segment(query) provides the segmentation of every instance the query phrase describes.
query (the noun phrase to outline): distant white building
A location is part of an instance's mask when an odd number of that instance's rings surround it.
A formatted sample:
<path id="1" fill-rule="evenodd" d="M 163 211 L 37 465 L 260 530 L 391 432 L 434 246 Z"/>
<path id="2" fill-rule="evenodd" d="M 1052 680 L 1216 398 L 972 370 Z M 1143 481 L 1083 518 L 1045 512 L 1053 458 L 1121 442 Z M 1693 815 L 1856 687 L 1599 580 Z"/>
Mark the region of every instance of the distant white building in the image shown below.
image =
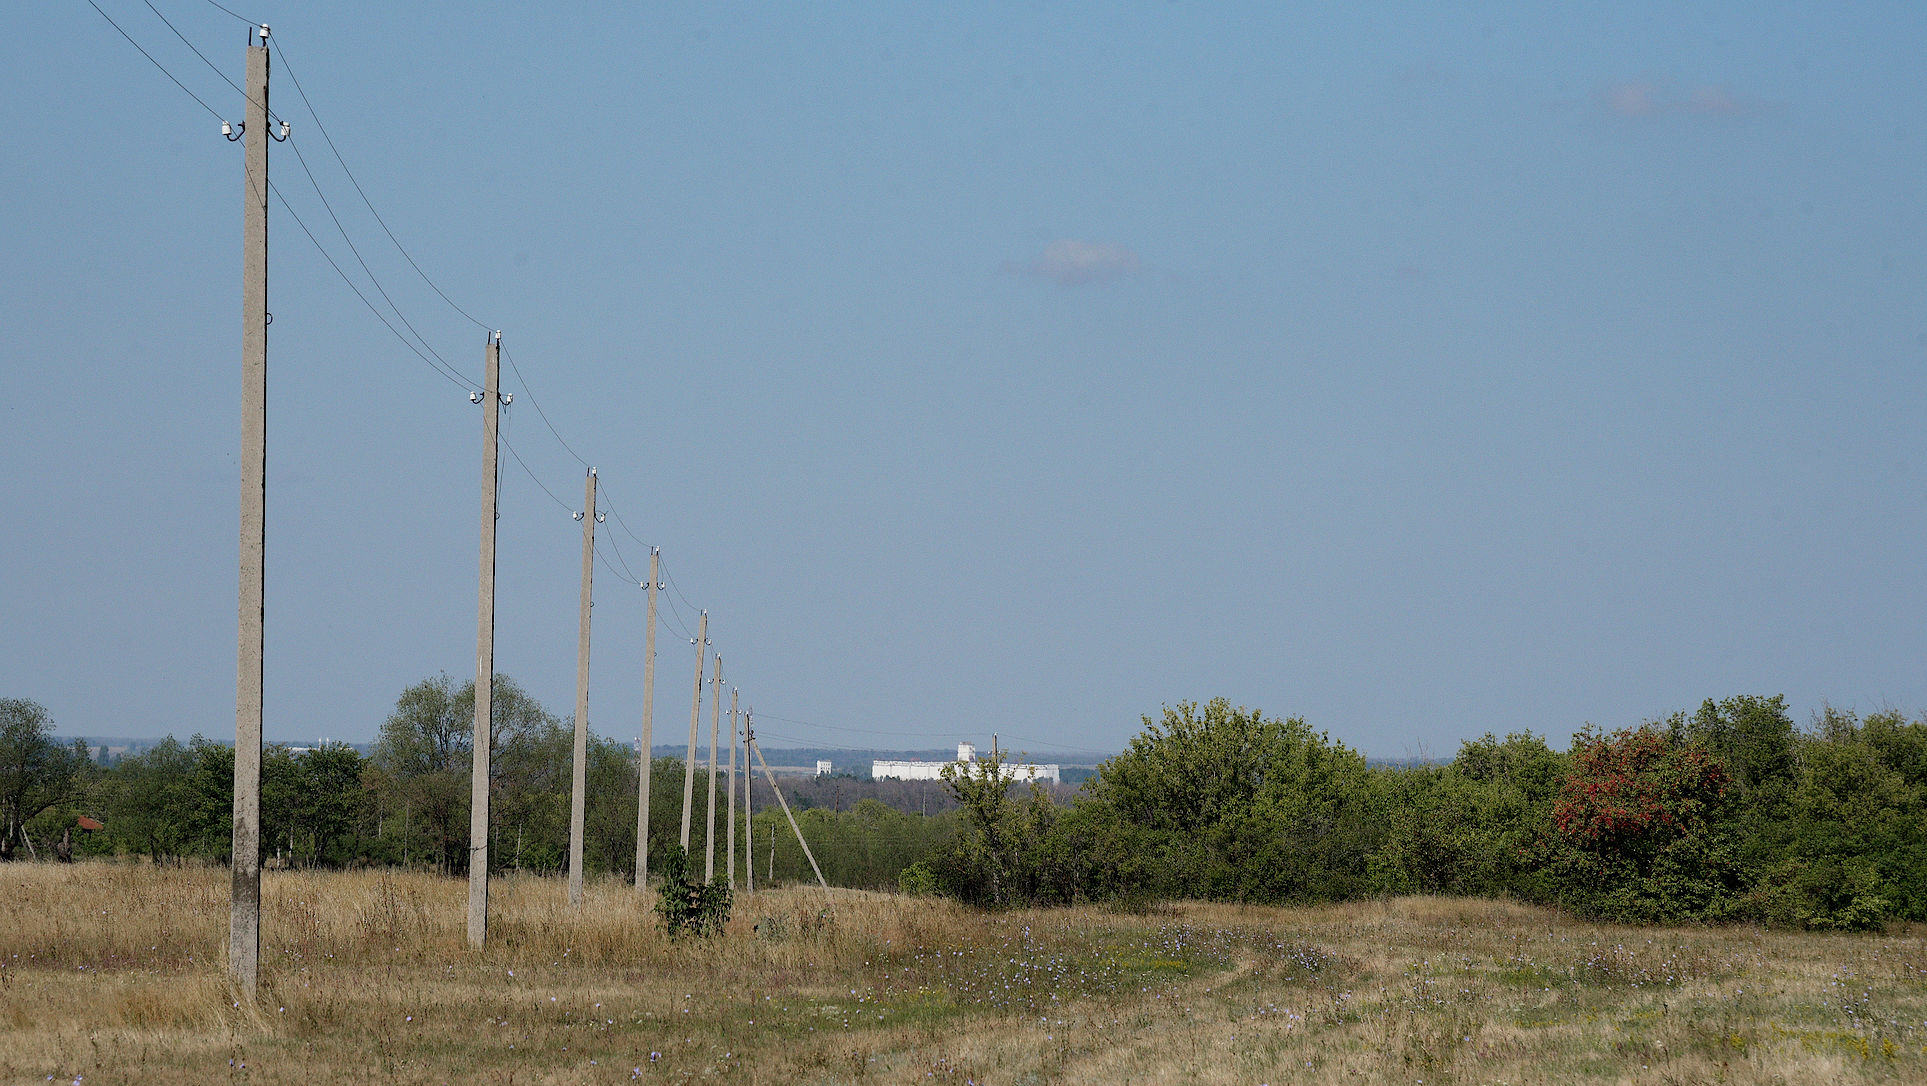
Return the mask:
<path id="1" fill-rule="evenodd" d="M 831 775 L 833 771 L 833 765 L 831 760 L 817 760 L 815 764 L 816 768 L 815 775 L 820 776 Z"/>
<path id="2" fill-rule="evenodd" d="M 971 743 L 959 743 L 956 761 L 948 762 L 913 760 L 873 760 L 872 779 L 940 780 L 945 766 L 967 767 L 976 761 L 976 748 Z M 1006 762 L 1001 767 L 1001 776 L 1007 780 L 1061 782 L 1060 764 L 1023 764 Z"/>

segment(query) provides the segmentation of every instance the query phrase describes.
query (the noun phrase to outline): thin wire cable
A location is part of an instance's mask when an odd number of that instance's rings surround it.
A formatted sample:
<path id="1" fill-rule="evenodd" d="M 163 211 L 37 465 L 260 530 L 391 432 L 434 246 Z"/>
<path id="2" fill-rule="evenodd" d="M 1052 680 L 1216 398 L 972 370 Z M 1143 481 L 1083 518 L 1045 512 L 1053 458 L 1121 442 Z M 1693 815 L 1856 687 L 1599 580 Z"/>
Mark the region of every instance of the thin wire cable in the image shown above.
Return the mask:
<path id="1" fill-rule="evenodd" d="M 684 639 L 693 639 L 693 634 L 676 611 L 673 600 L 670 600 L 670 610 L 666 618 L 672 618 L 675 624 L 680 629 Z M 659 621 L 665 620 L 665 616 L 659 611 Z"/>
<path id="2" fill-rule="evenodd" d="M 212 0 L 207 0 L 211 5 L 221 11 L 239 20 L 252 26 L 260 24 L 255 21 L 242 16 Z"/>
<path id="3" fill-rule="evenodd" d="M 142 0 L 145 5 L 211 70 L 245 100 L 253 104 L 250 96 L 223 71 L 211 61 L 157 9 L 150 0 Z M 270 108 L 267 112 L 272 120 L 278 122 L 282 119 Z"/>
<path id="4" fill-rule="evenodd" d="M 594 557 L 599 560 L 611 576 L 622 576 L 626 571 L 619 569 L 608 560 L 601 547 L 598 545 L 593 548 Z M 635 583 L 634 577 L 630 577 L 630 583 Z"/>
<path id="5" fill-rule="evenodd" d="M 698 610 L 694 604 L 681 592 L 668 568 L 667 563 L 661 565 L 664 579 L 677 596 L 682 598 L 683 602 L 693 610 Z"/>
<path id="6" fill-rule="evenodd" d="M 301 152 L 299 142 L 290 140 L 288 145 L 295 151 L 298 161 L 334 224 L 376 290 L 401 322 L 424 348 L 449 371 L 459 374 L 459 370 L 437 351 L 408 320 L 387 292 L 359 252 L 336 214 Z"/>
<path id="7" fill-rule="evenodd" d="M 91 7 L 159 70 L 179 88 L 216 119 L 226 124 L 227 119 L 193 92 L 156 59 L 103 10 L 92 0 L 87 0 Z"/>
<path id="8" fill-rule="evenodd" d="M 629 528 L 619 513 L 612 508 L 611 513 L 616 519 L 619 525 L 626 534 L 638 545 L 648 549 L 651 545 L 644 541 L 631 530 Z"/>
<path id="9" fill-rule="evenodd" d="M 629 568 L 626 558 L 622 553 L 620 545 L 613 532 L 607 535 L 608 541 L 626 572 Z M 606 509 L 601 509 L 603 497 L 599 495 L 599 510 L 615 518 L 620 527 L 622 518 L 615 512 L 612 501 Z M 631 572 L 629 580 L 640 583 L 640 579 L 636 577 Z"/>
<path id="10" fill-rule="evenodd" d="M 677 623 L 682 629 L 685 637 L 694 637 L 675 604 L 675 597 L 666 595 L 661 598 L 669 603 L 670 612 L 675 618 Z M 673 587 L 674 583 L 668 572 L 667 566 L 664 562 L 660 567 L 665 582 Z M 691 607 L 692 611 L 699 610 L 684 597 L 684 603 Z M 675 595 L 682 595 L 678 589 Z"/>
<path id="11" fill-rule="evenodd" d="M 620 561 L 620 553 L 617 551 L 618 561 L 613 563 L 603 554 L 601 544 L 597 543 L 595 548 L 598 556 L 609 569 L 612 575 L 619 574 L 624 575 L 629 583 L 640 583 L 633 573 L 627 566 L 626 562 Z"/>
<path id="12" fill-rule="evenodd" d="M 503 349 L 503 356 L 508 359 L 512 370 L 522 384 L 524 393 L 535 407 L 538 415 L 564 449 L 585 468 L 593 467 L 590 463 L 581 457 L 559 432 L 544 411 L 526 379 L 508 351 Z"/>
<path id="13" fill-rule="evenodd" d="M 269 181 L 269 189 L 329 264 L 362 302 L 402 344 L 414 353 L 446 380 L 467 392 L 474 392 L 472 386 L 458 375 L 443 369 L 432 359 L 423 353 L 401 333 L 361 291 L 357 285 L 350 279 L 289 203 L 278 187 Z"/>
<path id="14" fill-rule="evenodd" d="M 501 438 L 503 446 L 508 449 L 512 457 L 536 484 L 555 504 L 566 512 L 573 514 L 575 510 L 567 503 L 561 499 L 539 479 L 504 436 Z"/>
<path id="15" fill-rule="evenodd" d="M 387 225 L 346 163 L 304 91 L 279 39 L 273 39 L 273 45 L 304 104 L 343 171 L 387 236 L 421 278 L 456 312 L 485 331 L 491 331 L 491 326 L 476 318 L 456 303 L 428 276 Z"/>
<path id="16" fill-rule="evenodd" d="M 631 538 L 637 545 L 650 550 L 652 545 L 643 540 L 630 529 L 625 520 L 617 509 L 611 495 L 609 503 L 609 514 L 614 517 L 621 530 Z M 614 546 L 613 536 L 611 541 Z"/>

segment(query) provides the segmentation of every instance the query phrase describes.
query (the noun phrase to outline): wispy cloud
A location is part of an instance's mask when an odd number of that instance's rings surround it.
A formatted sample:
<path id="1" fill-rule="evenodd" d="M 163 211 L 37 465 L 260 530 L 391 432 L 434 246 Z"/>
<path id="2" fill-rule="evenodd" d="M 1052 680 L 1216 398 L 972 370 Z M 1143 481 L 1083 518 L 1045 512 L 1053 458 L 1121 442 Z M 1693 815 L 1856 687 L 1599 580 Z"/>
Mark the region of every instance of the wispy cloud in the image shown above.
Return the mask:
<path id="1" fill-rule="evenodd" d="M 1603 108 L 1618 116 L 1634 119 L 1649 119 L 1672 115 L 1688 115 L 1704 117 L 1739 117 L 1760 111 L 1760 104 L 1723 85 L 1705 85 L 1681 89 L 1664 82 L 1649 80 L 1627 80 L 1607 84 L 1600 88 L 1598 99 Z"/>
<path id="2" fill-rule="evenodd" d="M 1142 261 L 1136 252 L 1125 246 L 1072 239 L 1059 239 L 1048 244 L 1040 256 L 1030 261 L 1006 263 L 1003 269 L 1008 273 L 1030 275 L 1053 280 L 1065 286 L 1069 286 L 1117 278 L 1141 271 Z"/>

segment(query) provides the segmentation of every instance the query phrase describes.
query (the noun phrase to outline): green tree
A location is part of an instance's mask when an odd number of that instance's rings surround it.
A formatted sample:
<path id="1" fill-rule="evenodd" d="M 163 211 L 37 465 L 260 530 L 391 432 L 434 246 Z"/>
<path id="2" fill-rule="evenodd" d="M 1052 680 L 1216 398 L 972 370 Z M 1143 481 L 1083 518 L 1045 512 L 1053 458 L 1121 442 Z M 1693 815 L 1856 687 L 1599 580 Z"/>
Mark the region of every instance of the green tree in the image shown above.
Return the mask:
<path id="1" fill-rule="evenodd" d="M 468 794 L 473 715 L 472 688 L 469 692 L 469 712 L 463 714 L 458 690 L 445 673 L 407 687 L 382 727 L 372 760 L 384 772 L 382 780 L 400 799 L 405 860 L 425 860 L 445 872 L 466 870 Z"/>
<path id="2" fill-rule="evenodd" d="M 376 850 L 385 857 L 407 863 L 428 862 L 445 871 L 466 871 L 474 709 L 474 681 L 457 685 L 444 673 L 405 689 L 383 727 L 374 752 L 362 774 L 378 819 Z M 571 740 L 567 727 L 505 674 L 493 678 L 491 705 L 491 865 L 552 870 L 559 868 L 566 851 Z"/>
<path id="3" fill-rule="evenodd" d="M 562 870 L 566 862 L 571 779 L 572 731 L 558 716 L 548 711 L 506 675 L 495 676 L 491 708 L 493 730 L 491 768 L 491 861 L 493 868 L 552 872 Z M 473 683 L 465 685 L 459 697 L 469 718 L 473 720 Z"/>
<path id="4" fill-rule="evenodd" d="M 340 866 L 352 860 L 354 826 L 365 799 L 362 784 L 363 757 L 346 743 L 329 743 L 299 755 L 303 789 L 302 801 L 296 812 L 296 824 L 307 833 L 310 862 Z"/>
<path id="5" fill-rule="evenodd" d="M 1795 750 L 1796 771 L 1790 791 L 1778 808 L 1781 824 L 1774 827 L 1775 836 L 1784 842 L 1779 852 L 1755 879 L 1743 913 L 1761 919 L 1819 929 L 1862 929 L 1878 927 L 1890 918 L 1927 919 L 1927 790 L 1908 779 L 1907 769 L 1916 765 L 1910 739 L 1927 731 L 1891 712 L 1875 713 L 1863 724 L 1852 712 L 1825 706 L 1811 735 L 1801 736 Z"/>
<path id="6" fill-rule="evenodd" d="M 0 698 L 0 861 L 12 860 L 28 820 L 67 798 L 88 758 L 84 741 L 78 739 L 69 747 L 53 740 L 51 719 L 43 706 L 29 699 Z"/>
<path id="7" fill-rule="evenodd" d="M 339 742 L 297 752 L 278 744 L 264 750 L 262 770 L 262 851 L 285 855 L 289 862 L 309 865 L 345 863 L 352 858 L 345 850 L 364 801 L 362 782 L 363 758 L 352 748 Z"/>
<path id="8" fill-rule="evenodd" d="M 962 827 L 945 849 L 931 859 L 939 883 L 946 892 L 969 903 L 991 908 L 1060 903 L 1070 900 L 1080 880 L 1064 861 L 1062 842 L 1054 837 L 1058 812 L 1041 785 L 1032 783 L 1026 800 L 1014 800 L 1001 751 L 989 758 L 946 765 L 941 772 L 945 787 L 961 806 Z M 875 801 L 863 801 L 850 821 L 874 825 L 887 810 Z M 838 818 L 833 812 L 819 812 L 829 819 Z M 899 873 L 907 863 L 896 863 Z M 805 820 L 819 811 L 806 812 Z"/>
<path id="9" fill-rule="evenodd" d="M 1531 733 L 1515 733 L 1502 740 L 1489 734 L 1463 743 L 1457 757 L 1448 766 L 1382 770 L 1377 774 L 1387 838 L 1370 859 L 1374 889 L 1386 893 L 1510 894 L 1530 900 L 1547 900 L 1554 891 L 1532 853 L 1550 830 L 1552 809 L 1568 760 Z"/>
<path id="10" fill-rule="evenodd" d="M 1098 806 L 1077 819 L 1078 831 L 1131 828 L 1127 846 L 1085 841 L 1084 847 L 1113 858 L 1124 848 L 1156 859 L 1111 870 L 1150 881 L 1095 887 L 1102 894 L 1205 897 L 1257 901 L 1326 900 L 1354 895 L 1368 890 L 1367 857 L 1381 845 L 1385 827 L 1377 812 L 1372 776 L 1362 757 L 1296 718 L 1274 719 L 1219 698 L 1201 706 L 1189 702 L 1166 708 L 1160 720 L 1144 717 L 1144 727 L 1126 751 L 1103 764 L 1079 801 Z"/>

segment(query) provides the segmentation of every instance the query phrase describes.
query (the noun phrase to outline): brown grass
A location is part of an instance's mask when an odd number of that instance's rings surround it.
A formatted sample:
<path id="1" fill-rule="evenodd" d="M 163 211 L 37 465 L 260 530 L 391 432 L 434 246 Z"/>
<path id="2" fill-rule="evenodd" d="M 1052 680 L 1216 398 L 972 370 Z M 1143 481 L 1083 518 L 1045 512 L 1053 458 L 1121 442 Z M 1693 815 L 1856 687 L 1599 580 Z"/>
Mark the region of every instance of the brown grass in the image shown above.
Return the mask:
<path id="1" fill-rule="evenodd" d="M 1927 941 L 1909 929 L 1878 936 L 1817 935 L 1742 929 L 1632 929 L 1583 924 L 1552 911 L 1499 902 L 1412 898 L 1295 910 L 1185 903 L 1134 916 L 1093 908 L 985 915 L 929 899 L 786 888 L 741 902 L 724 937 L 675 943 L 663 938 L 633 890 L 615 881 L 591 885 L 581 910 L 567 908 L 560 880 L 500 880 L 486 954 L 464 947 L 465 882 L 409 872 L 267 874 L 262 986 L 257 1002 L 242 1000 L 224 980 L 226 871 L 96 863 L 0 865 L 0 1085 L 22 1082 L 580 1082 L 660 1081 L 950 1083 L 1136 1082 L 1273 1083 L 1838 1083 L 1927 1081 Z"/>

